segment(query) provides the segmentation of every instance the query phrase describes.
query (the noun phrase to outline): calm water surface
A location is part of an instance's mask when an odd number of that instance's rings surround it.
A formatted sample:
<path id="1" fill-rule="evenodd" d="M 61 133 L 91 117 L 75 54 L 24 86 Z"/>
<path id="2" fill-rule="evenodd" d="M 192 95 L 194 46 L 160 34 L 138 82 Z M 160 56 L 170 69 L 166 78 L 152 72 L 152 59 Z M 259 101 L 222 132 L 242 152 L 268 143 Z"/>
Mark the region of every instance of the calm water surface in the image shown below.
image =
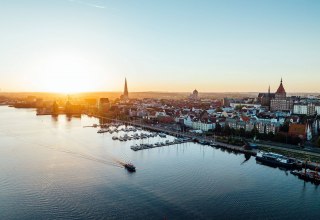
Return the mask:
<path id="1" fill-rule="evenodd" d="M 86 117 L 69 119 L 63 115 L 55 119 L 50 116 L 36 116 L 34 110 L 16 109 L 1 106 L 0 111 L 0 219 L 165 219 L 320 219 L 320 196 L 318 187 L 302 181 L 285 171 L 257 164 L 254 157 L 245 162 L 245 155 L 236 155 L 206 146 L 190 143 L 134 152 L 129 148 L 134 143 L 140 144 L 139 140 L 124 142 L 114 141 L 110 138 L 115 134 L 97 134 L 97 128 L 82 128 L 99 122 L 95 119 Z M 115 160 L 130 161 L 136 165 L 138 171 L 132 175 L 116 164 Z M 154 137 L 150 142 L 163 140 Z"/>

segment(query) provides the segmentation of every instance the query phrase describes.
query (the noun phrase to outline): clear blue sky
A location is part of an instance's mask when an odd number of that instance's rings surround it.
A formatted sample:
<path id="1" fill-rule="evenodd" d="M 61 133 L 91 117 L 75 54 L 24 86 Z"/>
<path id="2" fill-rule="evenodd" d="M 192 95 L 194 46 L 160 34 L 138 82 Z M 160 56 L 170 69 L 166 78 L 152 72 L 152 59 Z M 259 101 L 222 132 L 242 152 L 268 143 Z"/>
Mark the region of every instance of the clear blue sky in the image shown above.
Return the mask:
<path id="1" fill-rule="evenodd" d="M 276 89 L 282 75 L 287 92 L 320 92 L 320 1 L 314 0 L 222 0 L 218 1 L 182 0 L 164 0 L 158 1 L 142 0 L 0 0 L 0 88 L 4 91 L 117 91 L 123 90 L 124 76 L 128 78 L 129 91 L 191 91 L 196 87 L 200 92 L 265 91 L 270 83 L 272 91 Z"/>

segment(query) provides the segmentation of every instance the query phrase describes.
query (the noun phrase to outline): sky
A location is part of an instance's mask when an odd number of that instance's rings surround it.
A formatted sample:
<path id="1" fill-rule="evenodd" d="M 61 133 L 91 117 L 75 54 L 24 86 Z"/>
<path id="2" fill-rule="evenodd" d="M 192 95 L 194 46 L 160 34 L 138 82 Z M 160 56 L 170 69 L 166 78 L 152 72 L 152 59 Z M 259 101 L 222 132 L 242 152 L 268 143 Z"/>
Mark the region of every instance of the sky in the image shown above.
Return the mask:
<path id="1" fill-rule="evenodd" d="M 149 91 L 192 92 L 195 88 L 200 92 L 253 92 L 266 91 L 270 84 L 272 92 L 276 90 L 282 77 L 287 92 L 320 92 L 320 1 L 316 0 L 157 0 L 27 0 L 0 0 L 0 88 L 2 92 L 33 91 L 64 92 L 105 91 L 122 91 L 124 84 L 124 78 L 127 76 L 129 91 Z"/>

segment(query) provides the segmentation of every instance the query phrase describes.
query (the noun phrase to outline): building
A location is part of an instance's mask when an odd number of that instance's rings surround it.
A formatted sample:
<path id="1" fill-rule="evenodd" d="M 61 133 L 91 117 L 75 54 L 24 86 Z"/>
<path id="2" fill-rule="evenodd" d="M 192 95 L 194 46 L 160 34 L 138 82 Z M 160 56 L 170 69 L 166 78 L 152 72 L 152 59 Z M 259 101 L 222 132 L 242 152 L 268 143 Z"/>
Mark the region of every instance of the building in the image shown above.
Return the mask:
<path id="1" fill-rule="evenodd" d="M 255 128 L 257 129 L 259 133 L 266 134 L 272 133 L 274 134 L 278 132 L 280 125 L 280 123 L 269 120 L 257 119 L 259 118 L 254 119 L 245 117 L 246 118 L 243 117 L 239 118 L 227 118 L 226 121 L 226 125 L 236 130 L 244 129 L 245 131 L 249 132 L 253 130 Z"/>
<path id="2" fill-rule="evenodd" d="M 270 107 L 271 111 L 291 111 L 293 107 L 293 100 L 292 102 L 291 98 L 287 98 L 285 89 L 284 88 L 283 83 L 281 78 L 280 84 L 275 94 L 275 96 L 270 102 Z"/>
<path id="3" fill-rule="evenodd" d="M 222 106 L 226 107 L 230 107 L 230 99 L 227 98 L 223 98 L 222 101 Z"/>
<path id="4" fill-rule="evenodd" d="M 198 100 L 199 99 L 198 95 L 199 95 L 198 91 L 195 89 L 191 95 L 190 94 L 189 99 L 194 100 Z"/>
<path id="5" fill-rule="evenodd" d="M 100 113 L 104 113 L 108 112 L 111 107 L 111 104 L 108 98 L 100 98 L 99 102 L 98 107 Z"/>
<path id="6" fill-rule="evenodd" d="M 299 101 L 294 103 L 293 109 L 293 113 L 299 115 L 306 115 L 310 116 L 315 115 L 319 115 L 320 113 L 320 103 L 318 100 L 306 99 L 304 100 L 299 100 Z"/>
<path id="7" fill-rule="evenodd" d="M 310 125 L 311 124 L 307 124 L 306 133 L 306 139 L 307 141 L 311 141 L 312 139 L 312 131 Z"/>
<path id="8" fill-rule="evenodd" d="M 306 133 L 308 126 L 305 124 L 290 124 L 289 128 L 288 135 L 292 137 L 298 137 L 302 139 L 306 139 Z"/>
<path id="9" fill-rule="evenodd" d="M 274 99 L 275 97 L 275 93 L 271 93 L 270 91 L 270 87 L 269 85 L 268 92 L 269 93 L 259 93 L 258 96 L 258 100 L 260 103 L 262 107 L 267 107 L 265 108 L 270 109 L 271 99 Z"/>
<path id="10" fill-rule="evenodd" d="M 300 104 L 294 104 L 293 111 L 294 114 L 303 115 L 307 115 L 311 116 L 312 115 L 319 114 L 320 112 L 320 106 L 319 106 L 314 103 Z"/>
<path id="11" fill-rule="evenodd" d="M 125 80 L 124 91 L 120 98 L 123 100 L 128 100 L 129 99 L 129 95 L 128 90 L 126 77 Z"/>
<path id="12" fill-rule="evenodd" d="M 293 113 L 296 114 L 303 115 L 307 115 L 308 113 L 308 106 L 305 104 L 295 104 L 293 108 Z"/>

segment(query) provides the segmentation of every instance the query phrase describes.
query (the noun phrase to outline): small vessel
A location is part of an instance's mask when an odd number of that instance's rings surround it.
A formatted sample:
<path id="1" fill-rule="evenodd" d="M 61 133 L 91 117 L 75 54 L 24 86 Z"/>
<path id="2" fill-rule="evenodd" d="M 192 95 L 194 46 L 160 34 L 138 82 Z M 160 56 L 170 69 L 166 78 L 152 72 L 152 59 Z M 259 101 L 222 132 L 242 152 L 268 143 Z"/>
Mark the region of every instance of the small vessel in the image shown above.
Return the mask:
<path id="1" fill-rule="evenodd" d="M 218 146 L 215 142 L 211 142 L 210 145 L 210 146 L 214 147 Z"/>
<path id="2" fill-rule="evenodd" d="M 200 143 L 198 144 L 205 145 L 209 145 L 210 143 L 208 141 L 202 140 L 198 142 Z"/>
<path id="3" fill-rule="evenodd" d="M 159 135 L 161 138 L 165 138 L 166 136 L 167 135 L 163 133 L 159 133 Z"/>
<path id="4" fill-rule="evenodd" d="M 133 164 L 129 163 L 125 163 L 127 164 L 124 164 L 124 168 L 128 170 L 130 172 L 136 172 L 136 168 Z"/>
<path id="5" fill-rule="evenodd" d="M 174 140 L 174 143 L 181 143 L 181 140 L 178 138 Z"/>
<path id="6" fill-rule="evenodd" d="M 114 140 L 118 140 L 118 137 L 117 136 L 113 136 L 112 139 Z"/>
<path id="7" fill-rule="evenodd" d="M 100 131 L 99 129 L 97 133 L 105 133 L 109 131 L 107 128 L 107 130 L 105 129 L 100 129 Z"/>

